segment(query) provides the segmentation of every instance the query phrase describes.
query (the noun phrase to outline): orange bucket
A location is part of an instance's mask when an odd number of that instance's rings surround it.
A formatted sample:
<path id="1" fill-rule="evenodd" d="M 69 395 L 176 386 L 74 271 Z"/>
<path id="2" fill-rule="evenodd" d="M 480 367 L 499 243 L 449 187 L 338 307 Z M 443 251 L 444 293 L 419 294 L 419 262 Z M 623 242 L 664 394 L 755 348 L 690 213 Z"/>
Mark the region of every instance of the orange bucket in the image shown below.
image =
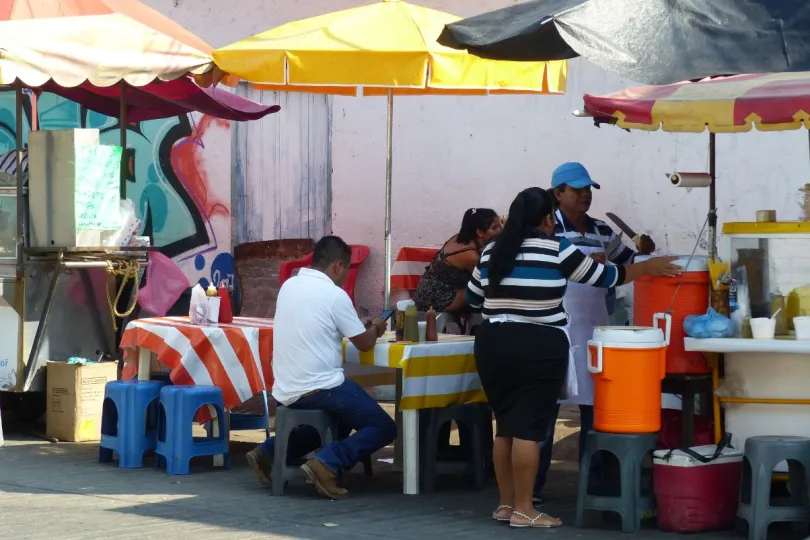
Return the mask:
<path id="1" fill-rule="evenodd" d="M 655 314 L 654 325 L 660 320 L 665 321 L 666 331 L 651 327 L 595 327 L 592 341 L 588 341 L 588 370 L 594 380 L 594 430 L 610 433 L 655 433 L 661 430 L 661 382 L 666 374 L 666 354 L 672 320 L 669 315 Z"/>
<path id="2" fill-rule="evenodd" d="M 710 276 L 706 257 L 693 257 L 687 266 L 688 256 L 673 262 L 685 268 L 684 274 L 676 278 L 643 276 L 634 282 L 633 324 L 640 326 L 653 325 L 653 314 L 667 311 L 672 303 L 671 315 L 672 319 L 672 341 L 667 350 L 667 374 L 702 374 L 711 372 L 702 352 L 689 352 L 684 350 L 684 339 L 686 335 L 683 329 L 683 323 L 686 317 L 694 314 L 701 315 L 706 313 L 709 303 Z M 643 260 L 640 256 L 637 261 Z"/>

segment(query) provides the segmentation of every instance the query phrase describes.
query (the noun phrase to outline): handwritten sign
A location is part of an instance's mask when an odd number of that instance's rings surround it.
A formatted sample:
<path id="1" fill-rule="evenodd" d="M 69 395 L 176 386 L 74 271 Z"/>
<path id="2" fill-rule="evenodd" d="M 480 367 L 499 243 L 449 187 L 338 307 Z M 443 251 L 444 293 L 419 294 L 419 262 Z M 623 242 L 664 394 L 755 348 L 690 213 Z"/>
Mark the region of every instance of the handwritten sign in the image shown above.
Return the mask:
<path id="1" fill-rule="evenodd" d="M 116 230 L 121 227 L 121 217 L 119 184 L 122 154 L 122 148 L 117 145 L 76 146 L 76 175 L 75 210 L 77 230 L 97 229 Z"/>

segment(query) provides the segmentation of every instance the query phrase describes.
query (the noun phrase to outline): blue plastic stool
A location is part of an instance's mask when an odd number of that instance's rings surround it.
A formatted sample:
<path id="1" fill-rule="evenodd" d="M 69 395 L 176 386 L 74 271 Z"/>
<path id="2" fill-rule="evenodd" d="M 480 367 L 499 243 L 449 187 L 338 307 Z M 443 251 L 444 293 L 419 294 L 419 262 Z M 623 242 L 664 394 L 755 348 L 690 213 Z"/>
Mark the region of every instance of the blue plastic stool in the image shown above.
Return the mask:
<path id="1" fill-rule="evenodd" d="M 143 464 L 143 453 L 156 448 L 158 404 L 163 383 L 156 381 L 111 381 L 106 384 L 102 415 L 101 440 L 99 447 L 99 462 L 109 462 L 113 460 L 113 452 L 118 453 L 120 468 L 141 468 Z"/>
<path id="2" fill-rule="evenodd" d="M 184 475 L 189 473 L 190 460 L 194 457 L 224 455 L 224 468 L 230 468 L 229 439 L 225 418 L 225 411 L 221 389 L 216 387 L 172 385 L 163 387 L 160 393 L 160 398 L 156 452 L 159 457 L 157 465 L 166 464 L 167 473 L 173 475 Z M 220 435 L 216 437 L 194 437 L 192 431 L 197 409 L 210 404 L 215 409 Z"/>

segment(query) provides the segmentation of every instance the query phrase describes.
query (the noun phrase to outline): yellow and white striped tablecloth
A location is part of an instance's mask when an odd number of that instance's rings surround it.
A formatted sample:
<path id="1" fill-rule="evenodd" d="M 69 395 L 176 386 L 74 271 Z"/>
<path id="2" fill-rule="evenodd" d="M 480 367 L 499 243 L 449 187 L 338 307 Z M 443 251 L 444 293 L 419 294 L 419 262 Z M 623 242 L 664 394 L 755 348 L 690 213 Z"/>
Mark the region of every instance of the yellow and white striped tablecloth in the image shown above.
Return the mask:
<path id="1" fill-rule="evenodd" d="M 413 409 L 440 408 L 452 405 L 474 402 L 487 402 L 476 368 L 474 354 L 474 339 L 470 337 L 441 335 L 439 342 L 411 343 L 395 343 L 387 336 L 380 339 L 374 349 L 367 352 L 361 352 L 348 341 L 344 341 L 343 351 L 345 364 L 351 364 L 384 368 L 398 368 L 403 370 L 403 387 L 400 405 L 402 410 Z"/>

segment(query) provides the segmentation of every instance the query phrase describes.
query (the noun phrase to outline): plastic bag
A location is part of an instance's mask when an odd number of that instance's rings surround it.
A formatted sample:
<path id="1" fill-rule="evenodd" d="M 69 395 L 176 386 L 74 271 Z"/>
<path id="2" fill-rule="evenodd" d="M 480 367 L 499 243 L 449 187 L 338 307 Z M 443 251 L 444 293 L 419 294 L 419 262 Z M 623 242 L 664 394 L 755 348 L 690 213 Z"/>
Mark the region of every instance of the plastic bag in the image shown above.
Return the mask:
<path id="1" fill-rule="evenodd" d="M 106 247 L 115 247 L 128 246 L 134 237 L 140 230 L 142 223 L 136 216 L 135 208 L 133 202 L 129 199 L 123 199 L 120 204 L 120 213 L 121 217 L 120 221 L 122 224 L 121 228 L 106 239 L 104 243 Z"/>
<path id="2" fill-rule="evenodd" d="M 207 320 L 208 310 L 208 298 L 205 291 L 199 283 L 192 287 L 189 314 L 190 322 L 197 325 L 205 324 Z"/>
<path id="3" fill-rule="evenodd" d="M 140 291 L 138 300 L 142 308 L 159 317 L 164 317 L 189 286 L 188 280 L 183 272 L 173 260 L 159 252 L 150 252 L 149 257 L 149 265 L 146 272 L 147 279 L 146 284 Z"/>
<path id="4" fill-rule="evenodd" d="M 690 315 L 685 318 L 683 326 L 684 330 L 688 336 L 701 339 L 712 338 L 727 338 L 735 336 L 736 325 L 731 319 L 720 314 L 710 307 L 704 315 Z"/>

